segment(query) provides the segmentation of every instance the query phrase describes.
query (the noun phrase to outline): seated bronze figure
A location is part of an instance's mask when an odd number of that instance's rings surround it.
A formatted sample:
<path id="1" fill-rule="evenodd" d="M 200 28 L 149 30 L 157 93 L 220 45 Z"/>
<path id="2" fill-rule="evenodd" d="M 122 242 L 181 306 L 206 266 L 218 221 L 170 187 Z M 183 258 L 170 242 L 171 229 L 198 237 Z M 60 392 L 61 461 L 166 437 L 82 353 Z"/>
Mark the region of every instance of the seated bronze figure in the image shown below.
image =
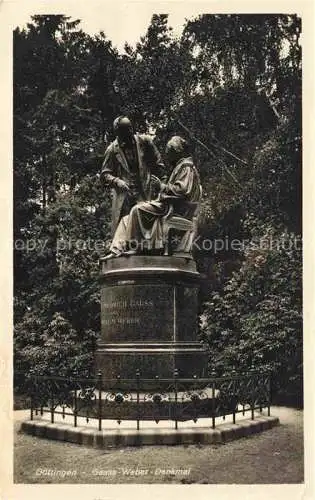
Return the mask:
<path id="1" fill-rule="evenodd" d="M 177 251 L 186 255 L 190 252 L 196 228 L 196 218 L 202 191 L 199 174 L 195 166 L 186 141 L 178 136 L 173 136 L 166 145 L 166 157 L 173 170 L 166 184 L 156 178 L 153 180 L 161 186 L 156 200 L 142 201 L 134 205 L 128 214 L 121 219 L 114 236 L 109 253 L 106 258 L 113 258 L 121 255 L 136 254 L 144 252 L 159 252 L 168 255 L 170 251 L 170 230 L 182 233 L 182 237 L 178 239 Z"/>

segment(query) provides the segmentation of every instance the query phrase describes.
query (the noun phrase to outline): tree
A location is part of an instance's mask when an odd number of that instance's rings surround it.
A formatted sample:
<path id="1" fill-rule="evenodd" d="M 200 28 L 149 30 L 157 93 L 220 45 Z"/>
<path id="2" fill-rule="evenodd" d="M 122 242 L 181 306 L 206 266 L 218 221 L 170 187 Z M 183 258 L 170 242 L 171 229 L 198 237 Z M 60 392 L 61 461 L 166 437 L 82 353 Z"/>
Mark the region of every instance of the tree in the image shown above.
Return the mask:
<path id="1" fill-rule="evenodd" d="M 269 369 L 273 377 L 273 393 L 287 402 L 301 404 L 303 371 L 302 364 L 303 339 L 302 334 L 302 279 L 301 240 L 284 229 L 276 231 L 271 226 L 265 225 L 248 244 L 245 253 L 246 257 L 242 265 L 226 283 L 221 293 L 213 293 L 204 310 L 202 333 L 204 339 L 209 343 L 211 366 L 220 374 L 228 374 L 234 367 L 241 371 L 248 371 L 251 367 L 262 370 Z"/>
<path id="2" fill-rule="evenodd" d="M 189 67 L 188 54 L 180 43 L 172 34 L 172 29 L 168 25 L 168 14 L 158 15 L 154 14 L 146 33 L 140 40 L 135 49 L 127 45 L 125 49 L 126 53 L 120 58 L 120 64 L 117 74 L 117 89 L 120 95 L 121 103 L 121 112 L 126 114 L 132 118 L 137 129 L 145 132 L 151 127 L 154 131 L 160 126 L 164 127 L 169 115 L 169 111 L 180 96 L 185 74 Z"/>
<path id="3" fill-rule="evenodd" d="M 98 263 L 100 256 L 104 253 L 110 232 L 109 221 L 107 217 L 109 200 L 105 197 L 98 178 L 91 176 L 85 178 L 76 192 L 71 192 L 58 198 L 47 209 L 44 215 L 40 215 L 33 220 L 32 235 L 38 246 L 27 254 L 26 266 L 28 273 L 29 292 L 24 301 L 24 308 L 20 308 L 15 331 L 15 362 L 17 367 L 32 368 L 43 373 L 67 369 L 69 374 L 74 365 L 80 375 L 92 373 L 96 337 L 100 330 L 99 268 Z M 59 333 L 55 321 L 56 316 L 68 325 L 63 338 L 69 334 L 66 351 L 64 345 L 59 343 Z"/>
<path id="4" fill-rule="evenodd" d="M 262 369 L 266 365 L 275 373 L 276 391 L 297 396 L 301 386 L 301 252 L 272 248 L 264 250 L 252 246 L 258 239 L 282 238 L 290 244 L 301 234 L 301 74 L 300 19 L 294 15 L 238 15 L 203 15 L 188 21 L 180 38 L 174 36 L 166 15 L 154 15 L 145 34 L 134 48 L 126 45 L 124 54 L 119 54 L 103 32 L 91 37 L 79 29 L 79 21 L 62 16 L 34 16 L 26 29 L 14 31 L 14 201 L 15 205 L 14 238 L 20 243 L 15 250 L 15 364 L 29 370 L 36 363 L 41 371 L 66 370 L 64 359 L 69 359 L 69 368 L 85 374 L 93 371 L 93 350 L 99 329 L 98 259 L 109 237 L 109 196 L 100 185 L 98 176 L 105 145 L 112 137 L 112 120 L 119 114 L 129 114 L 138 131 L 152 134 L 161 151 L 171 134 L 183 135 L 190 143 L 201 176 L 204 196 L 201 204 L 198 246 L 194 251 L 199 270 L 206 274 L 201 296 L 204 302 L 202 336 L 209 344 L 215 368 L 222 373 L 238 367 L 246 370 L 253 363 Z M 218 251 L 202 244 L 217 241 L 225 243 Z M 237 239 L 248 243 L 235 250 L 230 244 Z M 35 243 L 33 250 L 25 245 Z M 73 242 L 82 242 L 80 249 Z"/>
<path id="5" fill-rule="evenodd" d="M 15 30 L 14 101 L 14 121 L 15 223 L 14 239 L 20 244 L 15 246 L 15 292 L 16 360 L 18 364 L 26 331 L 37 344 L 38 338 L 32 334 L 35 317 L 41 326 L 40 346 L 55 315 L 60 313 L 69 326 L 72 337 L 84 351 L 84 345 L 89 346 L 88 354 L 91 358 L 93 339 L 99 328 L 97 276 L 97 264 L 99 255 L 93 248 L 89 251 L 75 253 L 74 247 L 67 248 L 68 256 L 60 254 L 61 239 L 86 241 L 89 235 L 93 240 L 105 241 L 109 226 L 108 209 L 108 197 L 104 200 L 104 193 L 98 179 L 100 160 L 104 149 L 103 138 L 104 125 L 93 85 L 99 70 L 99 55 L 102 47 L 105 55 L 111 51 L 111 44 L 102 37 L 92 38 L 77 28 L 79 21 L 69 22 L 65 16 L 34 16 L 25 31 Z M 82 311 L 86 310 L 86 322 L 79 319 L 77 307 Z M 49 352 L 38 349 L 38 355 L 49 361 Z"/>

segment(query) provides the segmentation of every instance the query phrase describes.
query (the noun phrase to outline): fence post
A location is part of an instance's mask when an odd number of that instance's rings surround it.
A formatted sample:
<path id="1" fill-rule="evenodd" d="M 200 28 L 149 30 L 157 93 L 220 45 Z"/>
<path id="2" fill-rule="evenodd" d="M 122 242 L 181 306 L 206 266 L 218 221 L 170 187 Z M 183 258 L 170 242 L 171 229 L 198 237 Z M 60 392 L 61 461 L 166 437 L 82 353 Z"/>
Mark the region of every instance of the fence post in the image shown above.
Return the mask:
<path id="1" fill-rule="evenodd" d="M 270 370 L 269 372 L 268 377 L 268 416 L 270 416 L 271 397 L 271 379 L 272 375 Z"/>
<path id="2" fill-rule="evenodd" d="M 98 430 L 101 431 L 102 429 L 102 374 L 101 370 L 99 370 L 97 375 L 97 379 L 98 399 Z"/>
<path id="3" fill-rule="evenodd" d="M 34 378 L 34 384 L 35 385 L 31 384 L 31 412 L 30 416 L 31 420 L 33 420 L 34 402 L 34 387 L 36 392 L 37 383 L 36 376 Z M 31 378 L 30 376 L 31 380 L 32 380 L 32 375 Z"/>
<path id="4" fill-rule="evenodd" d="M 215 420 L 216 406 L 215 393 L 215 385 L 216 387 L 215 380 L 216 373 L 213 369 L 211 373 L 212 381 L 212 429 L 215 429 Z"/>
<path id="5" fill-rule="evenodd" d="M 245 370 L 243 368 L 240 374 L 240 389 L 242 401 L 242 415 L 245 416 L 246 395 L 245 389 L 247 382 L 247 374 Z"/>
<path id="6" fill-rule="evenodd" d="M 137 411 L 137 429 L 139 432 L 140 426 L 140 371 L 138 368 L 136 371 L 136 391 Z"/>
<path id="7" fill-rule="evenodd" d="M 235 389 L 236 385 L 236 378 L 235 380 L 236 375 L 236 371 L 234 368 L 232 371 L 232 375 L 233 379 L 232 384 L 233 392 L 232 390 L 233 404 L 233 424 L 237 423 L 236 422 L 235 403 L 234 405 L 236 393 Z"/>
<path id="8" fill-rule="evenodd" d="M 255 381 L 254 376 L 255 370 L 253 365 L 252 364 L 250 369 L 251 383 L 250 385 L 251 389 L 251 420 L 254 420 L 254 416 L 255 398 Z"/>
<path id="9" fill-rule="evenodd" d="M 265 374 L 263 370 L 262 371 L 259 375 L 259 383 L 258 381 L 259 392 L 258 396 L 259 402 L 259 412 L 262 413 L 264 400 L 263 401 L 264 396 L 265 380 Z"/>
<path id="10" fill-rule="evenodd" d="M 226 418 L 226 401 L 223 400 L 223 407 L 222 405 L 223 411 L 223 415 L 222 415 L 224 422 Z M 225 373 L 222 375 L 223 379 L 223 388 L 225 382 L 227 378 L 226 374 Z M 222 390 L 222 385 L 221 388 Z M 224 380 L 225 377 L 225 381 Z"/>
<path id="11" fill-rule="evenodd" d="M 198 407 L 198 397 L 197 399 L 193 399 L 193 420 L 195 424 L 198 421 L 199 415 L 197 407 Z M 198 395 L 198 382 L 193 385 L 192 388 L 194 392 L 195 390 Z M 195 373 L 193 376 L 193 380 L 196 381 L 197 381 L 197 376 Z"/>
<path id="12" fill-rule="evenodd" d="M 77 427 L 77 385 L 75 382 L 74 397 L 74 427 Z"/>
<path id="13" fill-rule="evenodd" d="M 54 396 L 53 389 L 53 385 L 51 382 L 51 392 L 50 390 L 51 396 L 51 423 L 54 423 Z"/>
<path id="14" fill-rule="evenodd" d="M 178 371 L 176 368 L 174 371 L 174 390 L 175 402 L 174 411 L 175 427 L 176 431 L 178 429 L 177 410 L 178 391 Z"/>
<path id="15" fill-rule="evenodd" d="M 36 397 L 35 399 L 35 403 L 33 411 L 33 413 L 35 409 L 35 416 L 39 415 L 38 414 L 38 410 L 36 402 Z"/>

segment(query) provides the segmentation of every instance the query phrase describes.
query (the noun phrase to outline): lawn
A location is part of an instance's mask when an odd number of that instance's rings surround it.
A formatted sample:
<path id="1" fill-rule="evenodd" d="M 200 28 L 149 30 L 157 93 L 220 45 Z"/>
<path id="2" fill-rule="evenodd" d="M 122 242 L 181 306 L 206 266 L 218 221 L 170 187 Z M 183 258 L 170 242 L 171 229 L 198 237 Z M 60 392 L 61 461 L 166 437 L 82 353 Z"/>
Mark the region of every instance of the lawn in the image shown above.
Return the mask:
<path id="1" fill-rule="evenodd" d="M 22 434 L 19 430 L 21 418 L 25 418 L 25 412 L 15 412 L 15 444 L 14 483 L 113 483 L 158 483 L 169 484 L 192 483 L 216 484 L 303 483 L 303 411 L 281 407 L 273 407 L 271 414 L 280 417 L 280 425 L 262 433 L 225 444 L 205 446 L 200 445 L 174 446 L 152 446 L 137 448 L 105 449 L 95 449 L 64 442 L 52 441 Z"/>

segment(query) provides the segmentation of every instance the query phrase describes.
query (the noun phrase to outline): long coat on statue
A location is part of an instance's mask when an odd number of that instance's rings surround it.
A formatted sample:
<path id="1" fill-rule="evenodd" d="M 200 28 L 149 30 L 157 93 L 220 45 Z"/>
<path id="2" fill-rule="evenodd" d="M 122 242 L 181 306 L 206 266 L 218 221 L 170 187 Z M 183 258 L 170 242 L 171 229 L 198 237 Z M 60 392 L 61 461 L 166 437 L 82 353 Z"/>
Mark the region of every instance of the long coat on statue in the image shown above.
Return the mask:
<path id="1" fill-rule="evenodd" d="M 117 254 L 123 253 L 126 248 L 126 244 L 131 242 L 141 249 L 141 244 L 146 243 L 146 248 L 155 249 L 159 249 L 163 248 L 162 234 L 162 219 L 168 211 L 171 204 L 177 217 L 188 217 L 187 213 L 191 208 L 191 203 L 198 204 L 202 193 L 199 174 L 194 164 L 192 157 L 187 157 L 180 160 L 175 167 L 170 176 L 168 181 L 164 186 L 157 200 L 146 201 L 137 203 L 131 210 L 130 213 L 122 218 L 119 224 L 111 245 L 111 252 Z M 184 251 L 189 251 L 189 245 L 186 250 L 184 242 L 182 242 Z"/>
<path id="2" fill-rule="evenodd" d="M 123 211 L 128 194 L 117 187 L 117 182 L 120 178 L 128 184 L 131 176 L 131 171 L 123 151 L 116 138 L 108 147 L 106 151 L 102 167 L 101 176 L 106 184 L 112 187 L 112 235 L 114 234 L 120 220 L 125 214 Z M 134 135 L 140 187 L 138 198 L 135 203 L 152 199 L 152 192 L 151 173 L 159 177 L 164 174 L 164 165 L 161 159 L 160 153 L 149 136 L 145 135 L 136 134 Z"/>

